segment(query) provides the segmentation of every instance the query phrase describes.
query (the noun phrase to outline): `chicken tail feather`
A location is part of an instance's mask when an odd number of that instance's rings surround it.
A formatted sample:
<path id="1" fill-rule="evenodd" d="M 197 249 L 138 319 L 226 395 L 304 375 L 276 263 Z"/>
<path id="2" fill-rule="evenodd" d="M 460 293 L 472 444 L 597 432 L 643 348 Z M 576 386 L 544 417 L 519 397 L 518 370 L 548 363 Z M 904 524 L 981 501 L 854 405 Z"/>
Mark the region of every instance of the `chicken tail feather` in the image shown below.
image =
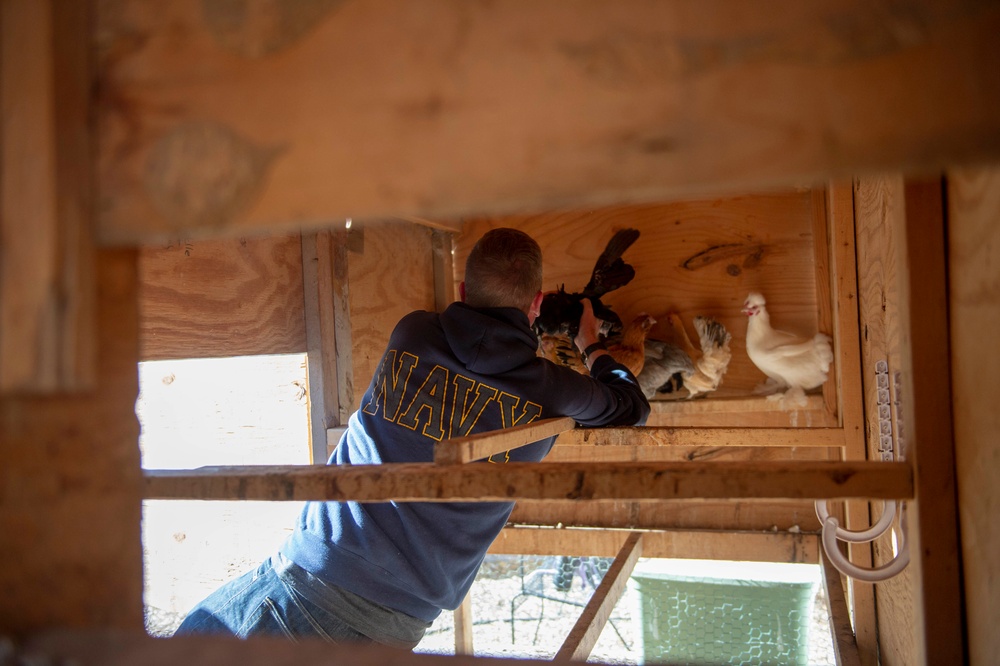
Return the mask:
<path id="1" fill-rule="evenodd" d="M 638 239 L 640 233 L 637 229 L 626 228 L 616 232 L 610 240 L 595 264 L 590 280 L 584 289 L 583 294 L 587 296 L 598 297 L 623 286 L 632 280 L 635 274 L 635 269 L 621 258 L 624 252 Z"/>

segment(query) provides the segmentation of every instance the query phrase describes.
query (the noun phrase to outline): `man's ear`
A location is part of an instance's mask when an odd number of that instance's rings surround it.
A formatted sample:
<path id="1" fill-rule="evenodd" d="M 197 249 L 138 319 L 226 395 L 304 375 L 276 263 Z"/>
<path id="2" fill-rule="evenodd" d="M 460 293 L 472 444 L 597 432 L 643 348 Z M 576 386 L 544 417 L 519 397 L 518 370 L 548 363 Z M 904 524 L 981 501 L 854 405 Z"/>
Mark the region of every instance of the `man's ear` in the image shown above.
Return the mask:
<path id="1" fill-rule="evenodd" d="M 539 291 L 536 295 L 531 304 L 528 315 L 529 317 L 529 324 L 533 324 L 535 319 L 539 316 L 541 304 L 544 298 L 543 292 Z"/>
<path id="2" fill-rule="evenodd" d="M 465 288 L 465 281 L 461 281 L 459 287 L 460 300 L 464 303 L 466 299 Z"/>

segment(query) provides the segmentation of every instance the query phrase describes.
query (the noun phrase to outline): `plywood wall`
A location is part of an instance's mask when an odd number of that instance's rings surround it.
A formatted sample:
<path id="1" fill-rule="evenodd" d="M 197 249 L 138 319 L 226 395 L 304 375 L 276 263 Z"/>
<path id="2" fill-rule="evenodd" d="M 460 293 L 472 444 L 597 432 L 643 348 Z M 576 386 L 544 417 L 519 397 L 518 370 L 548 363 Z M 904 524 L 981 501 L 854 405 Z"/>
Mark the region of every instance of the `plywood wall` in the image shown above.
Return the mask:
<path id="1" fill-rule="evenodd" d="M 387 344 L 392 329 L 402 316 L 414 310 L 435 310 L 435 300 L 432 231 L 420 225 L 399 221 L 364 223 L 361 238 L 349 245 L 352 249 L 348 254 L 350 294 L 350 310 L 355 402 L 356 406 L 371 380 Z"/>
<path id="2" fill-rule="evenodd" d="M 178 240 L 167 244 L 142 248 L 139 262 L 141 358 L 147 360 L 217 357 L 285 353 L 302 353 L 306 351 L 301 240 L 298 234 L 269 237 L 252 237 L 212 240 Z"/>
<path id="3" fill-rule="evenodd" d="M 673 337 L 665 315 L 672 310 L 679 313 L 694 337 L 691 321 L 697 314 L 716 318 L 732 333 L 733 358 L 717 395 L 747 394 L 766 377 L 751 364 L 745 350 L 746 317 L 739 312 L 749 291 L 759 291 L 765 296 L 774 327 L 808 335 L 817 332 L 821 304 L 817 303 L 814 225 L 818 213 L 811 190 L 800 190 L 723 199 L 585 209 L 510 217 L 467 220 L 462 234 L 456 238 L 456 272 L 461 270 L 473 243 L 488 229 L 505 225 L 529 232 L 544 249 L 544 288 L 550 291 L 564 284 L 568 291 L 580 291 L 589 280 L 595 261 L 616 229 L 631 227 L 640 230 L 640 237 L 623 257 L 637 269 L 633 281 L 603 298 L 625 321 L 644 311 L 659 319 L 650 336 L 670 341 Z"/>

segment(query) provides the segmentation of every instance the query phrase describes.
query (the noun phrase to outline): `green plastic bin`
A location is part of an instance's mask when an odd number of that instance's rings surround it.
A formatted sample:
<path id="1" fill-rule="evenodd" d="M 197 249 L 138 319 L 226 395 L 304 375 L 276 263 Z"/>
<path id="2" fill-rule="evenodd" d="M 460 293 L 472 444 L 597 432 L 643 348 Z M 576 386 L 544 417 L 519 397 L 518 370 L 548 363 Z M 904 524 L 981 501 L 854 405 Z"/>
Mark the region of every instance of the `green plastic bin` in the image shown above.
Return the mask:
<path id="1" fill-rule="evenodd" d="M 819 572 L 816 565 L 682 560 L 644 560 L 639 562 L 631 577 L 638 590 L 641 650 L 645 664 L 740 665 L 808 665 L 809 628 Z"/>

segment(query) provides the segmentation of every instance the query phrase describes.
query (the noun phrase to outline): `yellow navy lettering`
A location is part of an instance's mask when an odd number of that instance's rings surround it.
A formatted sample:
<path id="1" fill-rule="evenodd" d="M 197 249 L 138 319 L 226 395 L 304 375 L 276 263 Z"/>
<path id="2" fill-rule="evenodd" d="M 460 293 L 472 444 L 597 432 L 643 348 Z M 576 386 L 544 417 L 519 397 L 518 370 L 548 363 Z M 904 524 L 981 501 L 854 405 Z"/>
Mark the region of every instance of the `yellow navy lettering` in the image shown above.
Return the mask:
<path id="1" fill-rule="evenodd" d="M 541 416 L 541 406 L 535 403 L 458 373 L 453 376 L 447 368 L 434 364 L 419 387 L 411 388 L 411 377 L 420 377 L 423 373 L 417 369 L 420 363 L 419 358 L 411 353 L 391 349 L 386 352 L 367 401 L 362 408 L 364 413 L 375 416 L 381 412 L 382 417 L 434 440 L 468 435 L 488 410 L 499 410 L 500 422 L 503 428 L 530 423 Z M 450 396 L 452 407 L 451 414 L 446 414 L 446 405 Z"/>

